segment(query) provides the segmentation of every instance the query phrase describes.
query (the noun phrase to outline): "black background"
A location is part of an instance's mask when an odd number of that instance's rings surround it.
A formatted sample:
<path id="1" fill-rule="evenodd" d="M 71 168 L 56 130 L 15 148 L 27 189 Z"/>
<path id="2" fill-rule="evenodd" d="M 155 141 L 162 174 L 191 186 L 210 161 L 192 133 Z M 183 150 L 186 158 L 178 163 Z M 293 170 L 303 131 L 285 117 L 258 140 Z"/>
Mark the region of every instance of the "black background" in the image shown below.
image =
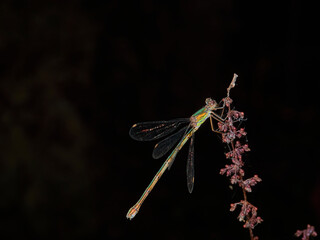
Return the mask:
<path id="1" fill-rule="evenodd" d="M 229 212 L 229 204 L 241 200 L 241 190 L 230 190 L 228 179 L 218 173 L 226 163 L 224 156 L 225 149 L 219 138 L 210 131 L 210 124 L 205 123 L 196 134 L 195 149 L 195 186 L 192 196 L 187 192 L 185 170 L 187 147 L 180 152 L 171 171 L 167 171 L 143 205 L 138 215 L 131 222 L 125 218 L 127 211 L 138 199 L 164 160 L 153 160 L 151 156 L 153 144 L 134 141 L 127 135 L 131 125 L 137 122 L 188 117 L 204 105 L 205 98 L 210 97 L 219 100 L 223 98 L 234 73 L 239 75 L 236 87 L 231 92 L 235 108 L 245 112 L 249 146 L 252 150 L 246 157 L 246 176 L 259 175 L 263 181 L 253 188 L 248 199 L 259 208 L 258 213 L 265 221 L 254 230 L 261 239 L 293 239 L 295 230 L 305 228 L 308 223 L 314 225 L 320 232 L 320 202 L 318 101 L 319 89 L 318 59 L 319 55 L 318 22 L 318 9 L 304 1 L 203 1 L 61 1 L 1 1 L 0 6 L 0 203 L 0 236 L 9 239 L 249 239 L 249 234 L 236 219 L 238 212 Z"/>

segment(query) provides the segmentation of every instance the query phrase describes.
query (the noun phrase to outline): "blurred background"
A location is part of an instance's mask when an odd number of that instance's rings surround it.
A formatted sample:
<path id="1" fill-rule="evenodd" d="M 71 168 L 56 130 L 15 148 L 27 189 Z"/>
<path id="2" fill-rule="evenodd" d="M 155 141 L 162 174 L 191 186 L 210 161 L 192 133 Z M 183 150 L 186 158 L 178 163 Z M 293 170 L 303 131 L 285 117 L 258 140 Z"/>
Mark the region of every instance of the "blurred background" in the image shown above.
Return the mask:
<path id="1" fill-rule="evenodd" d="M 137 122 L 188 117 L 204 105 L 205 98 L 223 99 L 234 72 L 239 75 L 237 85 L 231 92 L 235 109 L 244 112 L 247 119 L 244 125 L 248 134 L 248 144 L 252 150 L 246 157 L 246 177 L 258 174 L 263 179 L 248 196 L 264 220 L 254 231 L 262 239 L 294 239 L 293 233 L 311 223 L 320 232 L 319 119 L 318 97 L 319 93 L 319 66 L 318 9 L 301 0 L 282 1 L 274 3 L 267 1 L 202 0 L 198 1 L 117 1 L 77 0 L 65 1 L 30 1 L 26 2 L 2 0 L 0 6 L 0 237 L 6 239 L 249 239 L 249 234 L 236 219 L 239 212 L 229 212 L 230 203 L 241 200 L 241 191 L 229 189 L 229 180 L 224 176 L 219 175 L 219 171 L 227 162 L 224 156 L 226 149 L 217 135 L 211 132 L 209 123 L 205 123 L 196 134 L 195 147 L 195 187 L 191 195 L 187 191 L 185 171 L 188 146 L 179 153 L 171 170 L 167 171 L 144 203 L 138 215 L 131 222 L 125 218 L 127 211 L 139 198 L 165 159 L 154 160 L 151 155 L 154 144 L 133 141 L 128 134 L 130 127 Z"/>

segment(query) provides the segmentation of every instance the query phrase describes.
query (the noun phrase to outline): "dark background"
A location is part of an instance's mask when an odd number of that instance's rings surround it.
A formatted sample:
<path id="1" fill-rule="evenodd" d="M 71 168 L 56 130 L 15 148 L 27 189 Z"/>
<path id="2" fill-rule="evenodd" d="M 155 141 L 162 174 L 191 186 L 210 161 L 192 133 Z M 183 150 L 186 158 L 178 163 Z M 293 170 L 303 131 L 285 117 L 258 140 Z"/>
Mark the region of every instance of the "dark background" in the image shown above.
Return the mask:
<path id="1" fill-rule="evenodd" d="M 205 98 L 210 97 L 219 100 L 223 98 L 234 73 L 239 75 L 236 87 L 231 93 L 236 109 L 245 112 L 249 146 L 252 150 L 246 157 L 246 168 L 247 177 L 257 174 L 263 179 L 248 196 L 250 201 L 259 208 L 258 213 L 265 221 L 254 230 L 261 239 L 294 239 L 293 233 L 311 223 L 320 233 L 319 120 L 318 96 L 319 92 L 319 69 L 318 9 L 305 1 L 208 1 L 33 1 L 27 2 L 5 0 L 0 3 L 0 217 L 0 237 L 6 239 L 249 239 L 248 232 L 236 218 L 238 212 L 229 213 L 229 204 L 241 200 L 241 190 L 230 190 L 228 179 L 218 173 L 226 163 L 224 156 L 225 149 L 219 138 L 210 131 L 210 124 L 205 123 L 196 134 L 195 149 L 195 188 L 191 196 L 187 191 L 185 171 L 187 147 L 180 152 L 171 171 L 167 171 L 143 205 L 138 215 L 131 222 L 125 218 L 127 211 L 138 199 L 164 160 L 153 160 L 151 156 L 153 143 L 141 143 L 130 139 L 128 132 L 132 124 L 142 121 L 163 120 L 189 116 L 204 105 Z"/>

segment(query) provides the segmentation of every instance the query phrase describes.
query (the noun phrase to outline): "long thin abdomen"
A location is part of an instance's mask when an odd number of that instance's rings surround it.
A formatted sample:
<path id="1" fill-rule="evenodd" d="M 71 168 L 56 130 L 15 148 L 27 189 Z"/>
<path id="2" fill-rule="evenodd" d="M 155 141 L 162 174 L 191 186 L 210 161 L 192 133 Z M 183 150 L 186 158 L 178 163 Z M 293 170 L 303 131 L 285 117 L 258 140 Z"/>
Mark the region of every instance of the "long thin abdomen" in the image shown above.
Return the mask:
<path id="1" fill-rule="evenodd" d="M 142 204 L 146 198 L 152 190 L 165 171 L 168 167 L 170 168 L 178 152 L 197 129 L 195 128 L 191 128 L 188 132 L 178 144 L 173 151 L 168 157 L 161 167 L 152 180 L 138 201 L 134 206 L 130 208 L 126 216 L 130 220 L 135 217 L 135 216 L 138 212 Z"/>

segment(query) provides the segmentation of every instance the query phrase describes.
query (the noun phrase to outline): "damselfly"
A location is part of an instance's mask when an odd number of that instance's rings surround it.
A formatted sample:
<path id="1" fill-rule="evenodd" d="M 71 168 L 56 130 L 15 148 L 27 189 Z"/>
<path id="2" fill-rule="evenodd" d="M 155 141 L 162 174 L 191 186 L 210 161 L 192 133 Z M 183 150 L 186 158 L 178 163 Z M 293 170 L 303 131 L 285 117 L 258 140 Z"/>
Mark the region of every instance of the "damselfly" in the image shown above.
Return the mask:
<path id="1" fill-rule="evenodd" d="M 163 156 L 180 140 L 179 142 L 163 164 L 150 183 L 136 204 L 130 208 L 126 216 L 130 220 L 135 217 L 144 201 L 167 168 L 170 169 L 174 161 L 177 154 L 188 140 L 191 138 L 187 163 L 187 184 L 189 192 L 192 192 L 194 184 L 194 139 L 195 133 L 202 124 L 209 118 L 210 120 L 212 131 L 215 131 L 213 126 L 212 119 L 222 122 L 224 121 L 222 116 L 226 101 L 222 101 L 222 106 L 210 98 L 206 98 L 206 105 L 195 113 L 189 118 L 181 118 L 168 121 L 164 121 L 146 122 L 134 124 L 128 134 L 134 139 L 140 141 L 152 141 L 167 136 L 166 138 L 165 138 L 155 145 L 153 152 L 153 158 L 157 159 Z M 236 80 L 238 76 L 234 74 L 233 78 L 227 90 L 227 96 L 224 100 L 229 99 L 229 92 L 235 85 Z M 220 114 L 216 113 L 217 110 L 221 110 Z"/>
<path id="2" fill-rule="evenodd" d="M 223 121 L 222 116 L 213 111 L 220 109 L 223 109 L 223 106 L 219 107 L 216 101 L 209 98 L 206 99 L 206 105 L 195 113 L 189 118 L 181 118 L 168 121 L 159 121 L 138 123 L 133 125 L 128 134 L 135 140 L 142 141 L 152 141 L 167 136 L 167 137 L 155 145 L 152 156 L 155 160 L 163 156 L 181 139 L 172 152 L 168 157 L 150 183 L 137 203 L 128 211 L 127 216 L 130 220 L 137 214 L 143 202 L 151 191 L 162 175 L 167 168 L 170 169 L 174 161 L 177 154 L 186 142 L 191 138 L 190 143 L 186 170 L 187 174 L 187 184 L 189 192 L 192 192 L 194 184 L 194 139 L 195 133 L 202 124 L 210 117 L 210 121 L 212 130 L 215 131 L 213 127 L 212 118 L 218 121 Z M 186 126 L 178 128 L 185 124 Z"/>

